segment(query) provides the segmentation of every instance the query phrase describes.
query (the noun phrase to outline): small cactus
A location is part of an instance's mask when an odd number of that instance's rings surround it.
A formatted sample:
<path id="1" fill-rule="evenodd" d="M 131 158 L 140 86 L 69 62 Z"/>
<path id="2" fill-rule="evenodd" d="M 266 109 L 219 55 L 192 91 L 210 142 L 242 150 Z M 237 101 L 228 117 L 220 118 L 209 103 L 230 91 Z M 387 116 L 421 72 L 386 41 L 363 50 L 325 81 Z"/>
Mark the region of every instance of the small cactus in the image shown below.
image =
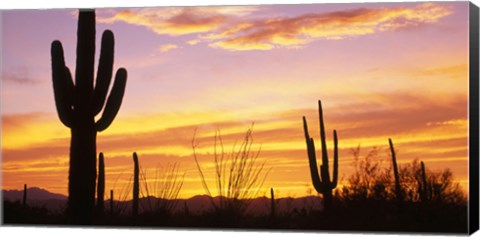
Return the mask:
<path id="1" fill-rule="evenodd" d="M 187 203 L 185 200 L 184 205 L 184 214 L 185 216 L 189 216 L 190 215 L 190 211 Z"/>
<path id="2" fill-rule="evenodd" d="M 24 184 L 23 197 L 22 205 L 25 206 L 27 205 L 27 184 Z"/>
<path id="3" fill-rule="evenodd" d="M 114 214 L 114 191 L 112 190 L 110 190 L 110 215 L 113 216 Z"/>
<path id="4" fill-rule="evenodd" d="M 432 196 L 431 189 L 428 187 L 430 186 L 428 182 L 427 181 L 426 175 L 425 166 L 423 161 L 421 161 L 421 170 L 420 168 L 421 175 L 418 187 L 419 191 L 420 201 L 424 202 L 427 201 L 431 200 Z"/>
<path id="5" fill-rule="evenodd" d="M 389 143 L 392 160 L 392 164 L 394 173 L 395 185 L 395 193 L 397 200 L 400 204 L 401 201 L 403 201 L 403 196 L 401 184 L 399 176 L 397 163 L 395 150 L 394 147 L 392 140 L 389 138 Z"/>
<path id="6" fill-rule="evenodd" d="M 99 169 L 98 173 L 97 190 L 97 209 L 99 214 L 102 215 L 104 211 L 104 200 L 105 184 L 104 157 L 103 153 L 99 153 Z"/>
<path id="7" fill-rule="evenodd" d="M 270 202 L 271 200 L 270 207 L 271 205 L 270 209 L 271 213 L 270 214 L 271 218 L 274 218 L 275 216 L 276 211 L 275 208 L 275 200 L 274 191 L 272 187 L 270 190 Z"/>
<path id="8" fill-rule="evenodd" d="M 139 205 L 139 163 L 137 155 L 135 151 L 133 154 L 134 168 L 134 178 L 133 193 L 132 210 L 132 214 L 133 216 L 137 216 L 138 215 Z"/>
<path id="9" fill-rule="evenodd" d="M 317 192 L 322 194 L 324 198 L 324 205 L 326 210 L 331 207 L 333 199 L 332 194 L 332 190 L 336 188 L 338 180 L 338 141 L 337 134 L 336 130 L 333 131 L 334 139 L 334 149 L 333 153 L 334 157 L 333 174 L 332 180 L 330 179 L 327 148 L 326 142 L 325 129 L 323 117 L 323 113 L 321 101 L 318 101 L 319 111 L 320 135 L 322 150 L 322 164 L 320 167 L 320 171 L 321 175 L 319 175 L 317 166 L 316 155 L 315 147 L 313 138 L 309 136 L 307 121 L 304 115 L 303 118 L 303 123 L 308 155 L 310 170 L 312 181 L 314 187 Z"/>

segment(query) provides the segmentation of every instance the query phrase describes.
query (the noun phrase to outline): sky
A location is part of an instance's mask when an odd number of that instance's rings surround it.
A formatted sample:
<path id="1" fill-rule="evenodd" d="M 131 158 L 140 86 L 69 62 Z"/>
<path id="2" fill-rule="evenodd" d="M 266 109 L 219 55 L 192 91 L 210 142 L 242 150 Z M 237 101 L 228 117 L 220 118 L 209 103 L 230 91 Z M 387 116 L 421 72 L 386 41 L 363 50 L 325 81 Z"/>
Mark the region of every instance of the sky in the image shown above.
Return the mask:
<path id="1" fill-rule="evenodd" d="M 317 101 L 322 100 L 329 148 L 332 148 L 332 131 L 336 128 L 339 138 L 340 181 L 344 183 L 353 172 L 351 149 L 361 146 L 363 155 L 375 147 L 381 150 L 378 159 L 388 160 L 388 137 L 393 139 L 400 165 L 409 163 L 416 159 L 424 161 L 429 170 L 451 169 L 455 177 L 466 190 L 468 182 L 468 2 L 446 2 L 442 3 L 393 3 L 277 5 L 214 7 L 183 7 L 104 9 L 97 10 L 97 62 L 101 32 L 110 28 L 115 34 L 115 70 L 124 66 L 128 72 L 127 86 L 121 109 L 111 126 L 97 135 L 97 151 L 105 153 L 106 173 L 106 190 L 114 189 L 116 193 L 125 193 L 133 172 L 132 152 L 137 152 L 148 181 L 154 182 L 155 172 L 175 163 L 185 180 L 179 196 L 184 198 L 205 193 L 193 157 L 192 140 L 194 133 L 198 157 L 209 184 L 213 182 L 214 135 L 219 130 L 227 152 L 253 126 L 253 150 L 260 150 L 258 161 L 265 162 L 267 174 L 262 190 L 266 193 L 272 186 L 280 196 L 304 196 L 312 191 L 301 116 L 307 116 L 310 132 L 319 144 Z M 74 71 L 76 39 L 77 12 L 73 10 L 19 10 L 2 12 L 2 73 L 1 88 L 3 189 L 21 189 L 24 183 L 67 195 L 70 131 L 59 121 L 55 108 L 51 78 L 50 45 L 53 40 L 60 40 L 64 47 L 67 65 Z"/>

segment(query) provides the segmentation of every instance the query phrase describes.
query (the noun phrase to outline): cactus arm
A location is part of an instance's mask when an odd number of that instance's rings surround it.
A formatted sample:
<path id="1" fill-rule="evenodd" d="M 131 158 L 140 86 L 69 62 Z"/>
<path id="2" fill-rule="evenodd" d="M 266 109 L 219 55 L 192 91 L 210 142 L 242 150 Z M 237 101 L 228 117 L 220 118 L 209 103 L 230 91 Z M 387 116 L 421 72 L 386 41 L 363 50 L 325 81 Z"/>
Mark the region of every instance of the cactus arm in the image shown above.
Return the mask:
<path id="1" fill-rule="evenodd" d="M 54 93 L 56 107 L 59 118 L 62 123 L 67 127 L 71 127 L 72 123 L 73 116 L 73 112 L 72 107 L 73 103 L 72 98 L 74 91 L 73 83 L 71 78 L 70 71 L 66 68 L 64 58 L 64 54 L 62 45 L 60 41 L 53 41 L 51 47 L 52 69 L 52 78 Z"/>
<path id="2" fill-rule="evenodd" d="M 77 96 L 77 105 L 81 105 L 81 110 L 87 109 L 86 106 L 88 106 L 91 99 L 93 87 L 94 64 L 95 44 L 95 12 L 90 10 L 86 11 L 80 11 L 77 35 L 78 39 L 76 53 L 77 53 L 76 64 L 75 83 L 77 87 L 77 93 L 82 96 Z"/>
<path id="3" fill-rule="evenodd" d="M 104 110 L 101 118 L 97 121 L 96 126 L 97 131 L 101 132 L 107 128 L 113 121 L 118 112 L 122 102 L 126 84 L 127 76 L 127 71 L 123 68 L 121 68 L 117 71 L 114 83 Z"/>
<path id="4" fill-rule="evenodd" d="M 322 157 L 321 174 L 321 178 L 323 182 L 323 184 L 327 186 L 327 187 L 330 186 L 329 164 L 328 159 L 328 154 L 326 142 L 325 128 L 324 124 L 323 115 L 323 111 L 321 102 L 319 99 L 318 103 L 319 111 L 319 120 L 320 134 L 322 153 Z"/>
<path id="5" fill-rule="evenodd" d="M 308 127 L 307 122 L 305 116 L 303 116 L 303 123 L 304 131 L 307 147 L 309 163 L 311 177 L 313 185 L 317 192 L 322 193 L 323 193 L 324 189 L 324 188 L 320 179 L 319 173 L 317 167 L 317 163 L 316 159 L 315 148 L 313 138 L 310 137 L 308 131 Z"/>
<path id="6" fill-rule="evenodd" d="M 319 114 L 320 132 L 321 143 L 322 153 L 322 165 L 328 167 L 328 155 L 326 141 L 325 129 L 323 117 L 323 111 L 321 102 L 319 99 L 318 103 L 319 109 Z M 323 174 L 322 177 L 323 179 Z"/>
<path id="7" fill-rule="evenodd" d="M 331 189 L 332 189 L 336 188 L 338 181 L 338 139 L 336 130 L 335 129 L 333 133 L 334 137 L 334 159 L 333 180 L 331 185 Z"/>
<path id="8" fill-rule="evenodd" d="M 72 108 L 73 104 L 74 106 L 75 92 L 75 86 L 73 82 L 72 75 L 70 69 L 67 67 L 65 67 L 66 79 L 65 83 L 67 94 L 67 99 Z"/>
<path id="9" fill-rule="evenodd" d="M 105 103 L 106 97 L 109 87 L 111 80 L 113 67 L 114 49 L 114 38 L 113 34 L 110 30 L 106 30 L 103 34 L 102 38 L 101 49 L 96 82 L 93 98 L 94 107 L 94 115 L 99 114 L 103 107 Z"/>

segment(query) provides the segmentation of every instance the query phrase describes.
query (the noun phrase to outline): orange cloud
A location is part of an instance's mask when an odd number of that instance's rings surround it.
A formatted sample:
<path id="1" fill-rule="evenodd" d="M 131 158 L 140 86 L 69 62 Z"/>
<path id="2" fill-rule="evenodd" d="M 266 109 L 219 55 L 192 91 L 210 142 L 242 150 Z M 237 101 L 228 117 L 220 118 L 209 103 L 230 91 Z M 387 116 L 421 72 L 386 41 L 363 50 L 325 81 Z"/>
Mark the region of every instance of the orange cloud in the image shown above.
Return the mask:
<path id="1" fill-rule="evenodd" d="M 209 32 L 217 29 L 224 24 L 229 16 L 242 16 L 250 13 L 256 10 L 256 8 L 247 6 L 243 7 L 181 7 L 155 8 L 136 9 L 130 10 L 124 10 L 114 13 L 114 15 L 109 17 L 103 16 L 98 16 L 98 21 L 104 23 L 113 23 L 118 21 L 136 25 L 144 26 L 152 30 L 156 33 L 176 36 L 197 33 Z M 103 12 L 107 14 L 111 14 L 111 12 Z"/>
<path id="2" fill-rule="evenodd" d="M 317 14 L 307 14 L 296 17 L 268 19 L 251 23 L 241 23 L 235 26 L 229 26 L 225 31 L 203 37 L 209 39 L 216 39 L 221 38 L 223 39 L 210 44 L 211 47 L 221 48 L 234 51 L 247 50 L 266 50 L 278 47 L 287 47 L 303 45 L 318 39 L 338 40 L 350 37 L 372 34 L 384 31 L 389 31 L 407 27 L 415 27 L 422 24 L 435 23 L 440 19 L 452 13 L 448 6 L 430 3 L 417 5 L 415 8 L 390 8 L 368 9 L 364 8 L 351 10 Z"/>
<path id="3" fill-rule="evenodd" d="M 326 13 L 316 13 L 306 14 L 294 17 L 280 17 L 255 20 L 245 20 L 245 16 L 257 11 L 259 7 L 238 6 L 222 7 L 171 7 L 167 8 L 123 10 L 109 17 L 99 16 L 99 22 L 110 23 L 119 21 L 147 27 L 156 33 L 176 36 L 181 35 L 206 33 L 186 42 L 193 45 L 201 42 L 208 42 L 210 47 L 234 51 L 263 50 L 269 50 L 280 47 L 297 48 L 319 39 L 336 40 L 388 31 L 434 23 L 453 12 L 448 5 L 432 3 L 424 3 L 410 8 L 406 7 L 388 8 L 364 8 Z M 113 13 L 110 11 L 104 11 L 103 15 Z"/>

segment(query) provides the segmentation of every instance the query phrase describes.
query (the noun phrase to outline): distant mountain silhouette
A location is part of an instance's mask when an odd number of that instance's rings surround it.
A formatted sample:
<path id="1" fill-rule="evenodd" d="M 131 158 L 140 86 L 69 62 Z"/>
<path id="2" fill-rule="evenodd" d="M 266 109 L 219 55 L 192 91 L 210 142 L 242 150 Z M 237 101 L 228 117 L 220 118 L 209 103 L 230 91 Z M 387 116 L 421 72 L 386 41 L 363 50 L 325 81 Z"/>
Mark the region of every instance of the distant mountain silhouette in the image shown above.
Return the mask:
<path id="1" fill-rule="evenodd" d="M 44 201 L 53 199 L 58 200 L 67 200 L 67 196 L 60 194 L 52 193 L 44 189 L 43 189 L 36 187 L 32 187 L 27 189 L 27 200 L 29 200 Z M 12 201 L 22 200 L 23 196 L 23 190 L 2 190 L 3 199 L 5 200 Z"/>
<path id="2" fill-rule="evenodd" d="M 276 204 L 276 209 L 278 213 L 294 213 L 301 214 L 302 211 L 318 211 L 323 210 L 323 204 L 321 199 L 316 196 L 305 196 L 307 197 L 293 198 L 280 198 L 275 200 Z M 176 200 L 177 203 L 172 212 L 183 212 L 186 204 L 190 213 L 195 214 L 200 214 L 212 210 L 211 198 L 207 195 L 198 195 L 188 199 L 180 199 Z M 265 197 L 260 197 L 252 200 L 246 212 L 249 214 L 258 215 L 264 215 L 270 213 L 270 199 Z M 139 202 L 141 207 L 149 207 L 149 202 L 153 203 L 159 199 L 152 197 L 140 198 Z M 220 197 L 214 197 L 213 201 L 218 204 Z M 173 200 L 169 201 L 173 203 Z"/>
<path id="3" fill-rule="evenodd" d="M 284 213 L 295 213 L 300 214 L 305 211 L 319 210 L 323 210 L 322 200 L 316 196 L 305 196 L 307 197 L 293 198 L 279 198 L 275 200 L 276 204 L 276 209 L 279 214 Z M 46 207 L 48 209 L 58 211 L 65 207 L 68 197 L 61 194 L 52 193 L 44 189 L 33 187 L 27 190 L 28 195 L 27 202 L 29 205 Z M 176 207 L 171 211 L 176 212 L 184 212 L 187 205 L 189 213 L 198 214 L 212 210 L 211 198 L 206 195 L 198 195 L 188 199 L 166 200 L 168 202 L 176 202 Z M 266 197 L 260 197 L 252 200 L 246 213 L 257 215 L 267 215 L 270 211 L 270 199 Z M 9 201 L 21 201 L 23 196 L 23 190 L 2 190 L 3 194 L 3 199 Z M 152 196 L 140 198 L 139 202 L 141 211 L 148 210 L 150 206 L 155 206 L 154 204 L 158 201 L 164 201 Z M 123 203 L 126 205 L 131 206 L 131 200 L 121 201 L 115 199 L 115 203 Z M 107 211 L 109 208 L 109 201 L 107 199 L 105 203 Z M 213 201 L 218 203 L 220 198 L 214 196 Z M 130 208 L 126 211 L 129 212 Z"/>

